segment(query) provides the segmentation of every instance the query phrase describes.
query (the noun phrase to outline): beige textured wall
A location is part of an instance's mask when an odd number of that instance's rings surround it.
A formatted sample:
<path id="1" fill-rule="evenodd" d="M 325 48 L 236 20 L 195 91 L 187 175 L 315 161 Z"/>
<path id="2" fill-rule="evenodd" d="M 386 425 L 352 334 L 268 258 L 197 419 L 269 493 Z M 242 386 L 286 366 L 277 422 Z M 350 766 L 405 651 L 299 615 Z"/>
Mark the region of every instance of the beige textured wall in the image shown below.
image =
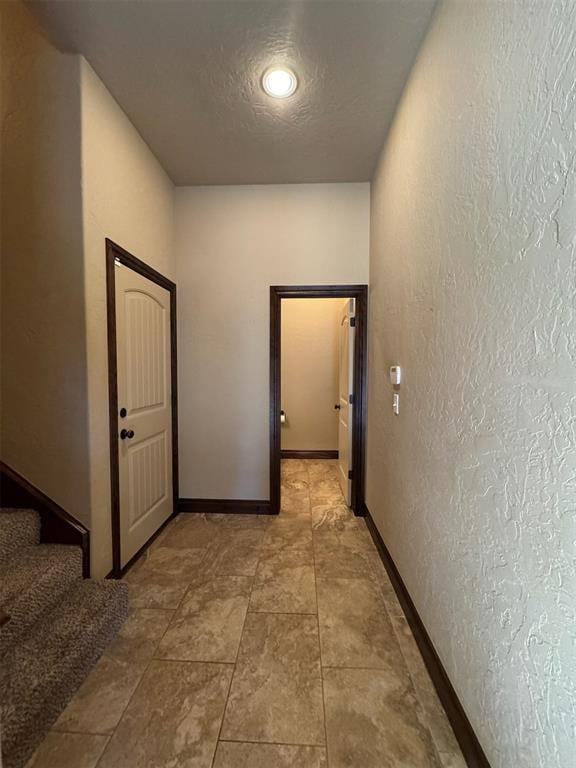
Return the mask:
<path id="1" fill-rule="evenodd" d="M 288 417 L 281 431 L 281 445 L 283 449 L 300 450 L 338 450 L 338 414 L 333 405 L 338 402 L 339 342 L 339 328 L 342 311 L 346 299 L 290 299 L 281 301 L 281 331 L 281 378 L 282 406 Z"/>
<path id="2" fill-rule="evenodd" d="M 0 3 L 1 27 L 0 55 L 2 134 L 1 157 L 2 355 L 1 378 L 2 410 L 1 457 L 91 529 L 93 575 L 102 576 L 111 569 L 105 258 L 105 237 L 109 237 L 170 277 L 174 276 L 173 185 L 127 118 L 85 60 L 77 56 L 61 55 L 46 39 L 22 3 Z"/>
<path id="3" fill-rule="evenodd" d="M 369 422 L 367 503 L 404 579 L 493 768 L 573 768 L 575 748 L 576 625 L 575 616 L 576 338 L 576 137 L 574 131 L 574 84 L 576 80 L 576 4 L 562 0 L 505 2 L 449 0 L 439 6 L 400 105 L 373 184 L 369 348 Z M 404 366 L 400 416 L 392 415 L 388 367 L 395 362 Z"/>
<path id="4" fill-rule="evenodd" d="M 80 169 L 80 58 L 61 54 L 47 43 L 23 4 L 2 2 L 0 8 L 1 145 L 0 149 L 1 303 L 1 391 L 2 401 L 1 458 L 85 523 L 89 523 L 88 493 L 86 344 L 83 288 L 84 279 Z"/>
<path id="5" fill-rule="evenodd" d="M 180 494 L 185 497 L 268 499 L 269 286 L 275 284 L 368 283 L 369 184 L 320 184 L 275 186 L 176 188 L 176 242 L 179 300 Z"/>
<path id="6" fill-rule="evenodd" d="M 86 313 L 91 491 L 90 495 L 92 556 L 94 573 L 100 576 L 111 569 L 110 494 L 106 315 L 105 238 L 109 238 L 171 279 L 175 277 L 173 185 L 143 140 L 87 62 L 82 60 L 81 74 L 82 96 L 82 163 Z"/>

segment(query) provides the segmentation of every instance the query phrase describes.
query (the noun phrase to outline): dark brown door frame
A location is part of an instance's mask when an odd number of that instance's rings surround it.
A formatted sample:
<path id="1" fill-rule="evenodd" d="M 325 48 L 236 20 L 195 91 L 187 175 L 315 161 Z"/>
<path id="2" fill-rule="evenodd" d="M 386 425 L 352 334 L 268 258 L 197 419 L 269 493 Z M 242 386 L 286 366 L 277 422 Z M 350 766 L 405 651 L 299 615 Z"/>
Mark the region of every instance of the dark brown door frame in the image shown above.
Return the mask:
<path id="1" fill-rule="evenodd" d="M 112 577 L 119 578 L 139 555 L 149 542 L 122 568 L 121 563 L 118 439 L 119 423 L 117 382 L 116 321 L 115 286 L 115 264 L 116 260 L 168 291 L 170 295 L 171 378 L 172 438 L 172 462 L 173 514 L 177 503 L 179 487 L 178 476 L 178 406 L 177 383 L 177 331 L 176 284 L 110 240 L 106 238 L 107 314 L 109 405 L 110 458 L 112 526 L 113 564 Z"/>
<path id="2" fill-rule="evenodd" d="M 300 298 L 354 298 L 356 302 L 356 329 L 354 359 L 354 398 L 352 437 L 352 509 L 357 516 L 364 515 L 364 487 L 367 387 L 367 317 L 368 285 L 328 285 L 324 286 L 270 286 L 270 390 L 269 413 L 270 455 L 270 506 L 272 515 L 280 512 L 281 447 L 280 417 L 281 403 L 281 299 Z"/>

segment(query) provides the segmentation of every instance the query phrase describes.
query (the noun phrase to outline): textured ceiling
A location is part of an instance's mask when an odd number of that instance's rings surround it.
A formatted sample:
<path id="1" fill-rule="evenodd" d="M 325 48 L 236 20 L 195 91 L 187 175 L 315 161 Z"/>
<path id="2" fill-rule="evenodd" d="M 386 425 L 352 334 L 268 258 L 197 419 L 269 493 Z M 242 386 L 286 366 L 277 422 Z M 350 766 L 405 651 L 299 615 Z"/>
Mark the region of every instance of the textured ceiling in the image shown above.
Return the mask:
<path id="1" fill-rule="evenodd" d="M 435 0 L 300 0 L 224 1 L 216 0 L 35 0 L 28 2 L 60 49 L 85 55 L 177 185 L 363 181 L 371 178 L 388 126 L 431 15 Z M 301 86 L 291 99 L 276 102 L 265 95 L 260 86 L 262 71 L 272 64 L 288 64 L 297 72 Z"/>

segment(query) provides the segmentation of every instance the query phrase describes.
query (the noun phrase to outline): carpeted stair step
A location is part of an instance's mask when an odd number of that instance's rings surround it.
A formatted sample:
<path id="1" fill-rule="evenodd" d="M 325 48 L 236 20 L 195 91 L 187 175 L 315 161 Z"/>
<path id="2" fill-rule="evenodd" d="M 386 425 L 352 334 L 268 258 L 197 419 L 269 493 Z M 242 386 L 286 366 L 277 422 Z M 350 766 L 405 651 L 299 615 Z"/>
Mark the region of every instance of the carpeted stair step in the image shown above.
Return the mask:
<path id="1" fill-rule="evenodd" d="M 3 768 L 22 768 L 55 720 L 79 687 L 92 667 L 119 630 L 128 614 L 128 593 L 126 584 L 113 581 L 95 581 L 85 580 L 72 587 L 54 612 L 43 615 L 25 641 L 15 644 L 6 655 L 0 668 L 0 719 L 2 723 L 2 746 Z"/>
<path id="2" fill-rule="evenodd" d="M 0 509 L 0 568 L 21 548 L 38 544 L 40 540 L 40 517 L 34 510 L 22 509 Z"/>
<path id="3" fill-rule="evenodd" d="M 0 569 L 0 609 L 11 618 L 0 629 L 0 660 L 10 648 L 45 612 L 50 611 L 62 598 L 75 582 L 82 580 L 82 551 L 79 547 L 55 544 L 45 544 L 37 546 L 21 547 Z"/>

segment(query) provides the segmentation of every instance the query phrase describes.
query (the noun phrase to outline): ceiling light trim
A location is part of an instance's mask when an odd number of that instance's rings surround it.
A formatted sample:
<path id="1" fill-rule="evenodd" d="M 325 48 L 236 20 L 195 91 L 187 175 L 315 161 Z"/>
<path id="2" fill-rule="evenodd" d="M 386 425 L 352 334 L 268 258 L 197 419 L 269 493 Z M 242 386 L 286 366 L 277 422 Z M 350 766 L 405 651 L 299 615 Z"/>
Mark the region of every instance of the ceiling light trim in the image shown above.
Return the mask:
<path id="1" fill-rule="evenodd" d="M 262 76 L 261 83 L 263 89 L 266 94 L 272 98 L 277 99 L 287 99 L 294 95 L 299 85 L 298 77 L 291 68 L 283 66 L 271 66 L 265 70 Z"/>

